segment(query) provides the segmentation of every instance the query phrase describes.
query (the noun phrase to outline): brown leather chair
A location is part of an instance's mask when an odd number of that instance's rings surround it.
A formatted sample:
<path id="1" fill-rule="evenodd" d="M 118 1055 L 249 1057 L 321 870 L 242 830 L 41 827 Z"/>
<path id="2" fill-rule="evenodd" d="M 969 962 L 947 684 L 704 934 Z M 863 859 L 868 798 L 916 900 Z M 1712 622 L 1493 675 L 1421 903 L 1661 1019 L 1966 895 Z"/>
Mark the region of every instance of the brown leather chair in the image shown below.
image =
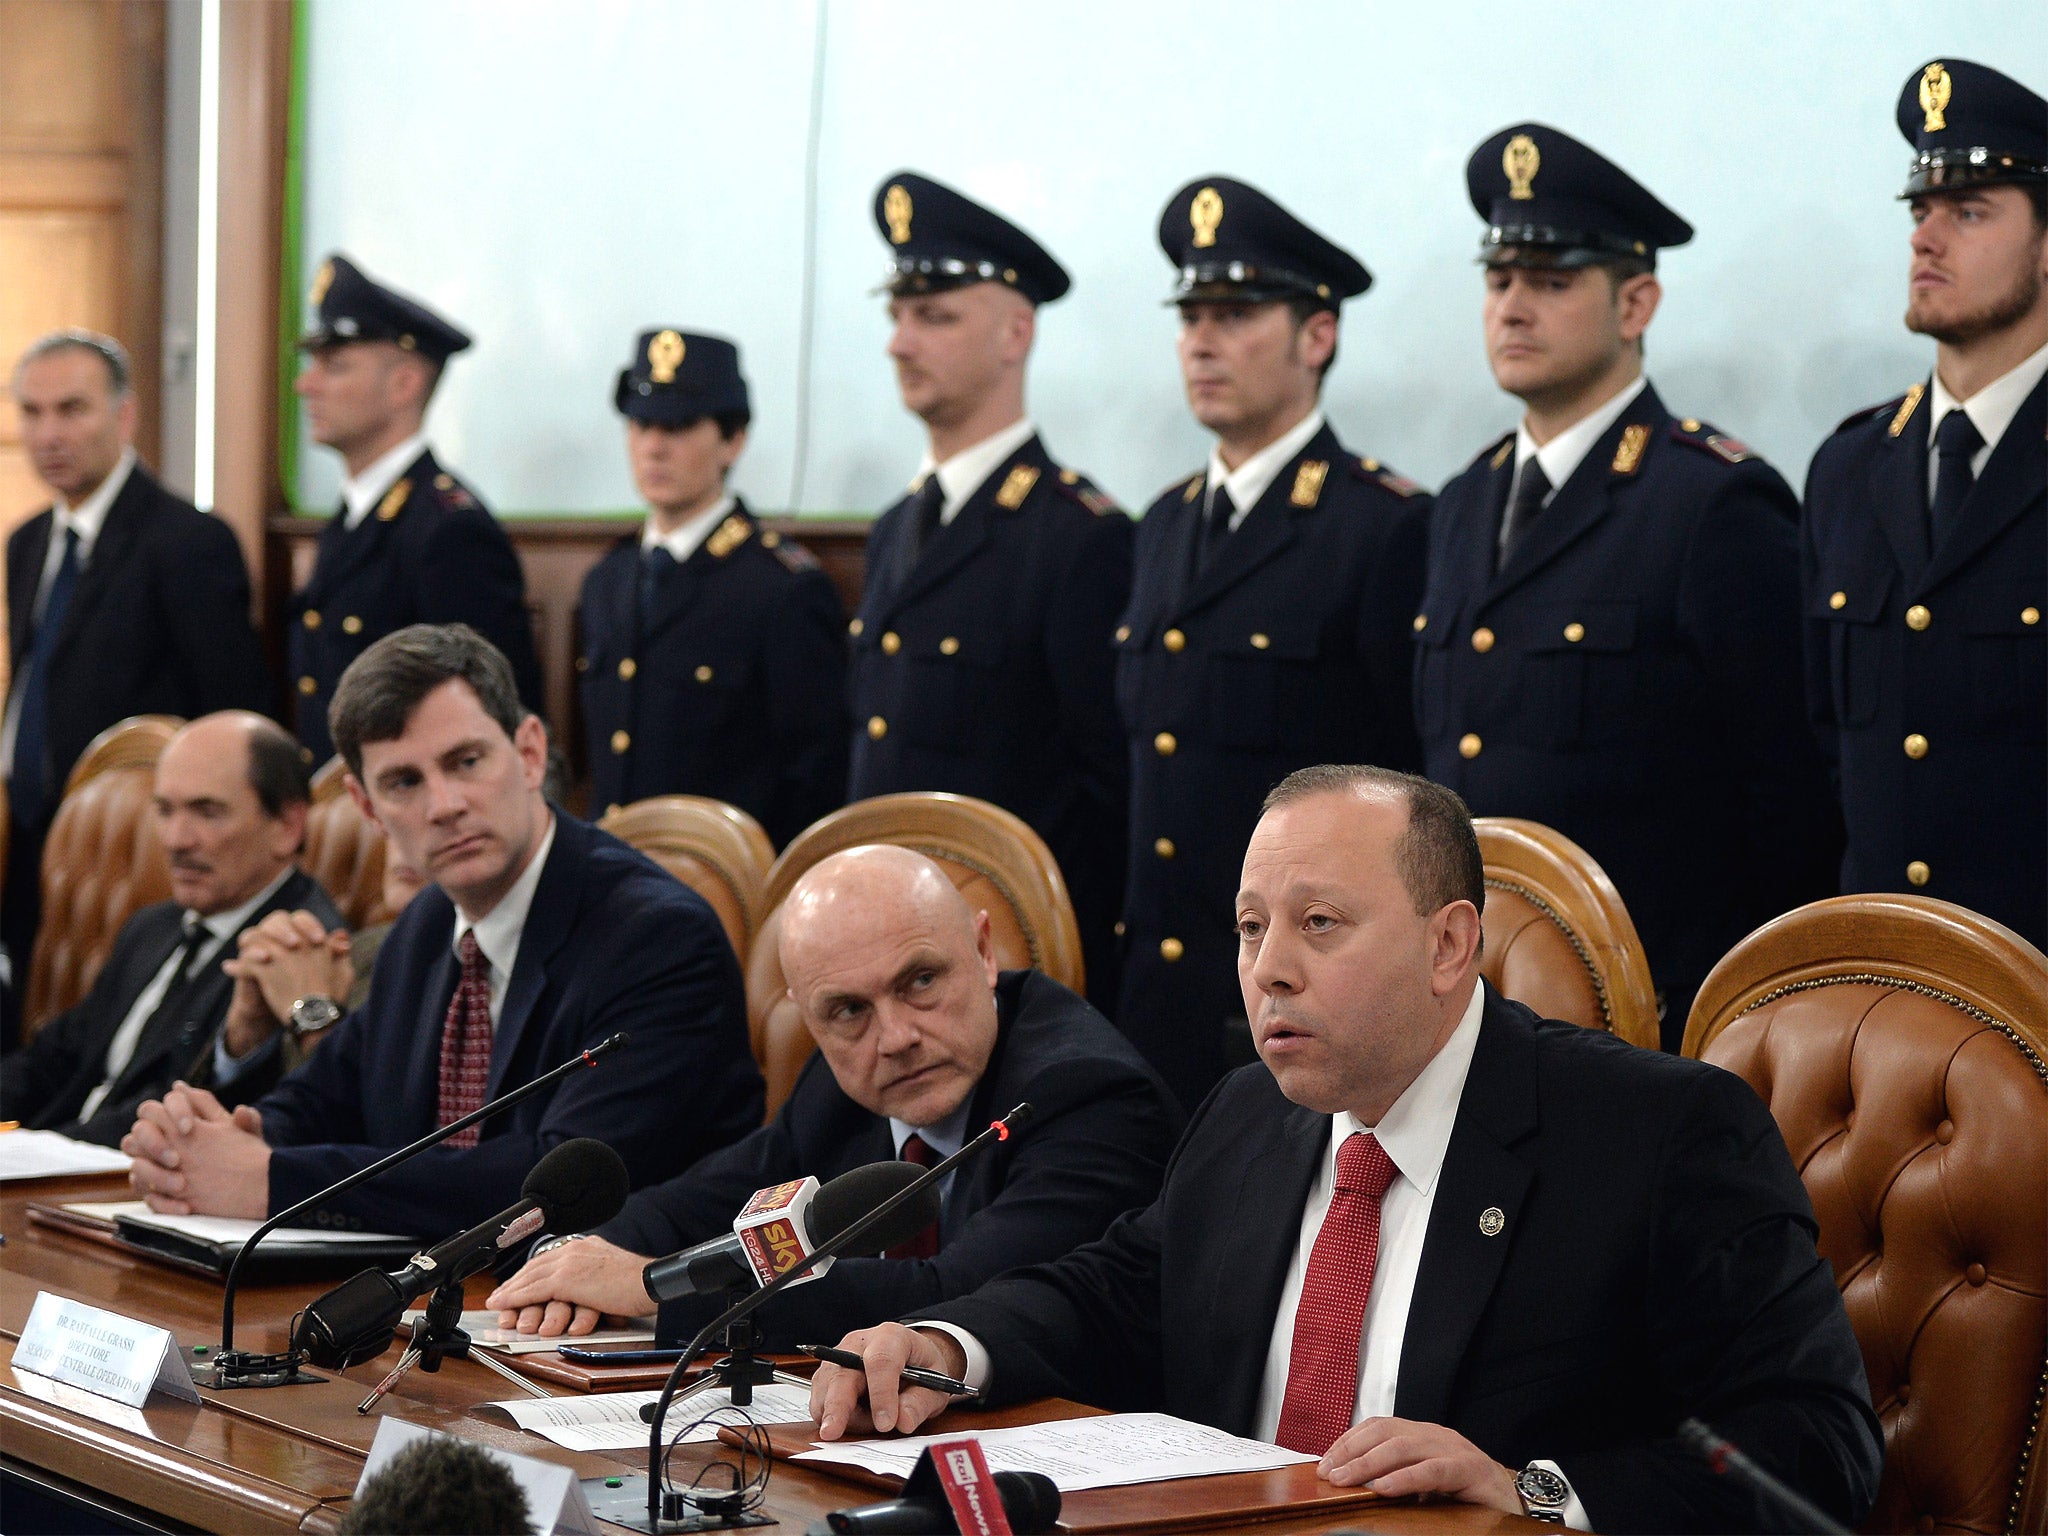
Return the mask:
<path id="1" fill-rule="evenodd" d="M 2004 926 L 1950 903 L 1906 895 L 1856 895 L 1820 901 L 1776 919 L 1741 942 L 1707 977 L 1689 1017 L 1684 1052 L 1741 1074 L 1770 1105 L 1816 1208 L 1822 1252 L 1832 1264 L 1859 1341 L 1888 1452 L 1869 1531 L 2038 1532 L 2048 1528 L 2048 1448 L 2042 1414 L 2048 1379 L 2048 958 Z"/>
<path id="2" fill-rule="evenodd" d="M 597 825 L 646 855 L 707 900 L 718 915 L 737 956 L 745 963 L 764 912 L 761 896 L 774 855 L 773 844 L 759 823 L 738 807 L 711 798 L 689 795 L 665 795 L 638 801 L 609 812 Z"/>
<path id="3" fill-rule="evenodd" d="M 314 776 L 303 849 L 298 862 L 301 868 L 320 884 L 334 902 L 350 931 L 391 920 L 394 914 L 385 908 L 382 889 L 387 842 L 379 829 L 361 814 L 345 787 L 346 765 L 338 755 L 323 765 Z"/>
<path id="4" fill-rule="evenodd" d="M 1576 843 L 1550 827 L 1526 819 L 1475 818 L 1486 884 L 1481 973 L 1495 990 L 1545 1016 L 1604 1030 L 1634 1044 L 1655 1049 L 1660 1043 L 1656 996 L 1644 949 L 1620 895 L 1597 862 Z"/>
<path id="5" fill-rule="evenodd" d="M 71 770 L 41 856 L 42 913 L 33 952 L 23 1014 L 24 1040 L 49 1018 L 75 1004 L 86 995 L 126 921 L 141 907 L 170 897 L 167 867 L 152 817 L 154 767 L 166 743 L 185 722 L 172 716 L 146 715 L 120 721 L 96 736 Z"/>
<path id="6" fill-rule="evenodd" d="M 747 961 L 747 1000 L 754 1052 L 767 1081 L 767 1113 L 771 1118 L 785 1100 L 814 1044 L 788 994 L 777 945 L 780 906 L 803 872 L 830 855 L 858 845 L 881 843 L 909 847 L 934 859 L 975 907 L 989 912 L 995 954 L 1002 969 L 1034 967 L 1079 993 L 1085 985 L 1078 930 L 1063 877 L 1050 850 L 1023 820 L 992 804 L 959 795 L 917 792 L 888 795 L 854 803 L 820 820 L 791 841 L 769 872 L 763 896 L 765 914 Z"/>

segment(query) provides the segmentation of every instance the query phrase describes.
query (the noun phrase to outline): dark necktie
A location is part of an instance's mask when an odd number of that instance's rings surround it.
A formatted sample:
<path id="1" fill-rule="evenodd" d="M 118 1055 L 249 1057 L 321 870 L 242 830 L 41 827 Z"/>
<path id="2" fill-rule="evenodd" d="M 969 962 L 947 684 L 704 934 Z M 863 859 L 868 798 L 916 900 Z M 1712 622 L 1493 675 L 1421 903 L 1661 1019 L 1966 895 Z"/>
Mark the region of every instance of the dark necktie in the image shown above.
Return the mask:
<path id="1" fill-rule="evenodd" d="M 41 618 L 34 628 L 20 701 L 9 795 L 14 819 L 28 827 L 40 827 L 47 818 L 69 765 L 52 762 L 49 734 L 50 663 L 79 577 L 79 535 L 74 528 L 65 528 L 62 556 L 46 595 Z"/>
<path id="2" fill-rule="evenodd" d="M 643 636 L 651 627 L 656 611 L 661 588 L 668 576 L 678 568 L 678 564 L 666 546 L 657 545 L 642 554 L 638 601 L 638 629 Z"/>
<path id="3" fill-rule="evenodd" d="M 924 1259 L 934 1257 L 939 1247 L 938 1223 L 935 1221 L 910 1241 L 887 1250 L 883 1257 L 894 1259 Z M 939 1161 L 938 1155 L 918 1134 L 912 1133 L 904 1143 L 901 1158 L 920 1167 L 929 1168 Z"/>
<path id="4" fill-rule="evenodd" d="M 490 967 L 472 931 L 464 934 L 457 949 L 461 963 L 460 979 L 446 1014 L 439 1065 L 437 1126 L 446 1126 L 483 1106 L 490 1065 L 493 1028 L 490 1013 Z M 480 1127 L 472 1126 L 450 1138 L 445 1145 L 467 1148 L 476 1146 Z"/>
<path id="5" fill-rule="evenodd" d="M 161 1020 L 183 1005 L 184 994 L 195 978 L 189 973 L 199 953 L 211 939 L 211 932 L 196 914 L 188 912 L 183 917 L 184 926 L 182 938 L 175 953 L 175 963 L 164 994 L 138 1036 L 138 1047 L 141 1040 L 146 1039 Z"/>
<path id="6" fill-rule="evenodd" d="M 1543 508 L 1544 499 L 1552 487 L 1538 460 L 1532 455 L 1520 469 L 1502 525 L 1498 547 L 1499 555 L 1497 569 L 1505 566 Z"/>
<path id="7" fill-rule="evenodd" d="M 1964 409 L 1954 408 L 1941 420 L 1935 435 L 1937 462 L 1935 485 L 1930 508 L 1930 549 L 1938 550 L 1953 529 L 1974 482 L 1973 457 L 1984 445 L 1984 439 Z"/>
<path id="8" fill-rule="evenodd" d="M 1197 570 L 1198 574 L 1210 565 L 1231 533 L 1231 521 L 1237 509 L 1225 485 L 1218 483 L 1210 494 L 1202 525 Z"/>
<path id="9" fill-rule="evenodd" d="M 1378 1256 L 1382 1200 L 1398 1170 L 1372 1134 L 1354 1132 L 1339 1149 L 1332 1201 L 1312 1248 L 1295 1317 L 1288 1373 L 1276 1440 L 1281 1446 L 1320 1457 L 1352 1424 L 1359 1390 L 1362 1332 Z"/>

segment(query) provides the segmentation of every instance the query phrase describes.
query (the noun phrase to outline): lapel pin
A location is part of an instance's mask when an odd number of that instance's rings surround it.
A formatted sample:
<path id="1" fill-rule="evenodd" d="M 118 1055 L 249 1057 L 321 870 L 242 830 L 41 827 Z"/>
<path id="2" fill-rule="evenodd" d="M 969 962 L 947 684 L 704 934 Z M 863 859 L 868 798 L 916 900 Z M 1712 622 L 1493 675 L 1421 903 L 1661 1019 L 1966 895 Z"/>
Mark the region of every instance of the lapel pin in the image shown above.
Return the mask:
<path id="1" fill-rule="evenodd" d="M 1479 1218 L 1479 1227 L 1483 1235 L 1490 1237 L 1499 1235 L 1505 1227 L 1505 1215 L 1499 1207 L 1490 1206 L 1482 1212 Z"/>

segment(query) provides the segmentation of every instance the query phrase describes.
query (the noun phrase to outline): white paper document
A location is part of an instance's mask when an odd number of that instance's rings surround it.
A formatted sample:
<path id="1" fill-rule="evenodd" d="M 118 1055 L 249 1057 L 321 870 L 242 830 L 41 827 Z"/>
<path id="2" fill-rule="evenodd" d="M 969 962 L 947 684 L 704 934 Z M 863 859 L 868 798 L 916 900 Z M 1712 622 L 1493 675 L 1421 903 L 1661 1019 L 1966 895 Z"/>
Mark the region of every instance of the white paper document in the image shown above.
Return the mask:
<path id="1" fill-rule="evenodd" d="M 460 1326 L 474 1344 L 489 1347 L 511 1355 L 523 1355 L 553 1351 L 564 1345 L 580 1347 L 614 1344 L 651 1344 L 656 1336 L 652 1327 L 636 1328 L 600 1329 L 586 1335 L 543 1338 L 498 1326 L 499 1311 L 491 1310 L 466 1310 L 461 1315 Z M 406 1311 L 403 1321 L 412 1326 L 423 1316 L 424 1308 Z"/>
<path id="2" fill-rule="evenodd" d="M 793 1458 L 798 1461 L 849 1465 L 882 1475 L 907 1478 L 924 1447 L 934 1441 L 970 1438 L 979 1441 L 991 1471 L 1035 1471 L 1049 1477 L 1064 1492 L 1192 1477 L 1269 1470 L 1300 1463 L 1315 1463 L 1316 1457 L 1159 1413 L 1130 1413 L 1104 1415 L 978 1432 L 824 1443 Z"/>
<path id="3" fill-rule="evenodd" d="M 645 1449 L 650 1428 L 640 1417 L 641 1408 L 660 1399 L 658 1390 L 533 1399 L 523 1398 L 487 1404 L 508 1414 L 519 1427 L 575 1451 Z M 674 1440 L 674 1431 L 719 1407 L 719 1422 L 701 1425 L 683 1437 L 686 1443 L 715 1441 L 720 1427 L 742 1423 L 726 1389 L 719 1389 L 672 1402 L 665 1424 L 665 1439 Z M 752 1404 L 744 1411 L 758 1424 L 809 1421 L 809 1387 L 778 1382 L 754 1387 Z"/>
<path id="4" fill-rule="evenodd" d="M 18 1129 L 0 1134 L 0 1182 L 129 1171 L 132 1159 L 117 1150 L 75 1140 L 53 1131 Z"/>
<path id="5" fill-rule="evenodd" d="M 65 1208 L 124 1220 L 204 1241 L 232 1247 L 245 1242 L 262 1223 L 253 1219 L 166 1215 L 152 1212 L 143 1201 L 69 1206 Z M 317 1228 L 281 1227 L 266 1236 L 256 1251 L 259 1257 L 273 1246 L 317 1246 L 340 1248 L 364 1245 L 384 1245 L 407 1242 L 403 1236 L 379 1232 L 363 1232 Z"/>

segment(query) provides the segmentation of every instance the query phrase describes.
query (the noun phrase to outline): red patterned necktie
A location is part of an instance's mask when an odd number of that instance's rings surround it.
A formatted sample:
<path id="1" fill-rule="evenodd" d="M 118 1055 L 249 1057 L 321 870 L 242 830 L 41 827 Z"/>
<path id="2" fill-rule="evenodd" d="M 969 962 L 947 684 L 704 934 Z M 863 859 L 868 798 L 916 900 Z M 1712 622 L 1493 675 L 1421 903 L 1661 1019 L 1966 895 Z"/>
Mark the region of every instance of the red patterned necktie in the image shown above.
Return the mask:
<path id="1" fill-rule="evenodd" d="M 493 1031 L 490 1010 L 490 966 L 472 930 L 464 934 L 458 946 L 462 972 L 447 1012 L 441 1044 L 437 1125 L 445 1126 L 482 1107 L 490 1067 Z M 472 1126 L 450 1138 L 446 1145 L 465 1148 L 477 1145 L 480 1126 Z"/>
<path id="2" fill-rule="evenodd" d="M 939 1245 L 938 1224 L 936 1220 L 908 1242 L 886 1250 L 884 1257 L 894 1259 L 920 1259 L 931 1258 L 937 1253 Z M 901 1159 L 928 1169 L 939 1160 L 934 1150 L 914 1131 L 906 1140 L 902 1149 Z"/>
<path id="3" fill-rule="evenodd" d="M 1327 1215 L 1312 1247 L 1296 1315 L 1284 1400 L 1276 1440 L 1281 1446 L 1320 1457 L 1352 1424 L 1358 1396 L 1362 1331 L 1378 1255 L 1382 1199 L 1398 1170 L 1372 1134 L 1360 1132 L 1349 1136 L 1338 1150 L 1335 1186 Z"/>

